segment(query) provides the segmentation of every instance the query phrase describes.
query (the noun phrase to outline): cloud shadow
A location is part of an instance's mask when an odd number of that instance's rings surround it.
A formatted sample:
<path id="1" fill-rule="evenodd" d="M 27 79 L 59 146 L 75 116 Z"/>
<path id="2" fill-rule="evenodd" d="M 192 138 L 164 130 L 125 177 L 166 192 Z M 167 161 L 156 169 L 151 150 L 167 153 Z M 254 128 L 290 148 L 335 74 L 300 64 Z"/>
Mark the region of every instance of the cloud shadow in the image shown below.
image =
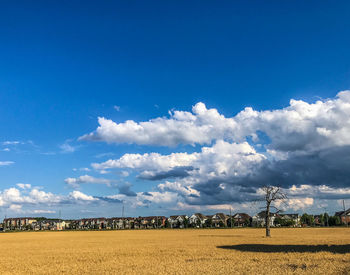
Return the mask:
<path id="1" fill-rule="evenodd" d="M 301 253 L 305 253 L 330 252 L 336 254 L 343 254 L 350 253 L 350 244 L 340 245 L 282 245 L 260 244 L 238 244 L 240 245 L 235 245 L 217 246 L 217 248 L 223 249 L 243 251 L 244 252 L 250 252 L 273 253 L 291 253 L 296 252 Z"/>

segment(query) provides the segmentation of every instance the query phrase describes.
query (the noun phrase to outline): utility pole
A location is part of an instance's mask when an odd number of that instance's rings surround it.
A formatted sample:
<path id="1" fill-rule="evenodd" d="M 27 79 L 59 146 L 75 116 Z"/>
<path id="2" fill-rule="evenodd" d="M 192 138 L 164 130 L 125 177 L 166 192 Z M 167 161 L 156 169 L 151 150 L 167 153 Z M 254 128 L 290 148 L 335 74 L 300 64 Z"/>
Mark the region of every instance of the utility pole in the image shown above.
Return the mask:
<path id="1" fill-rule="evenodd" d="M 122 206 L 122 229 L 124 229 L 124 203 Z"/>
<path id="2" fill-rule="evenodd" d="M 59 210 L 59 222 L 58 220 L 59 224 L 58 226 L 59 228 L 57 229 L 62 230 L 61 217 L 61 210 Z"/>
<path id="3" fill-rule="evenodd" d="M 230 221 L 231 229 L 233 227 L 232 224 L 232 209 L 230 206 Z"/>
<path id="4" fill-rule="evenodd" d="M 348 226 L 347 217 L 346 213 L 345 202 L 343 198 L 343 206 L 344 214 L 343 212 L 344 216 L 344 218 L 347 228 Z"/>

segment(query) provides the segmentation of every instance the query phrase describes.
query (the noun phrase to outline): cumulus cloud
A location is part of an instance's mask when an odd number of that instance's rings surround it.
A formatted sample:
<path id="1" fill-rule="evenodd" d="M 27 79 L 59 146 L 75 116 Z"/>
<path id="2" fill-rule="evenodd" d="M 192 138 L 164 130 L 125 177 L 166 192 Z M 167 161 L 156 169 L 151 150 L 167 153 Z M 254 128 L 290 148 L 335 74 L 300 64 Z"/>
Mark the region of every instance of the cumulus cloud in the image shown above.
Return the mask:
<path id="1" fill-rule="evenodd" d="M 0 192 L 0 206 L 4 206 L 14 204 L 52 204 L 61 202 L 63 199 L 63 197 L 52 193 L 43 191 L 36 188 L 29 190 L 24 193 L 20 190 L 14 187 L 11 187 Z"/>
<path id="2" fill-rule="evenodd" d="M 180 144 L 209 144 L 213 139 L 222 138 L 231 134 L 235 127 L 235 121 L 232 119 L 228 119 L 218 113 L 217 109 L 207 109 L 203 103 L 198 103 L 192 108 L 192 112 L 176 111 L 172 112 L 170 118 L 158 118 L 145 122 L 138 123 L 131 120 L 119 124 L 103 117 L 98 118 L 99 127 L 92 133 L 80 137 L 80 140 L 104 141 L 110 143 L 134 143 L 144 145 L 150 145 L 173 146 Z"/>
<path id="3" fill-rule="evenodd" d="M 190 172 L 199 169 L 206 174 L 217 175 L 222 175 L 232 173 L 236 175 L 249 172 L 249 167 L 253 164 L 259 163 L 267 158 L 263 154 L 257 153 L 255 149 L 246 142 L 240 144 L 234 143 L 229 143 L 219 139 L 212 147 L 203 147 L 200 152 L 190 153 L 173 153 L 169 155 L 162 155 L 158 153 L 134 154 L 124 154 L 121 158 L 100 163 L 93 163 L 92 167 L 96 169 L 129 168 L 143 171 L 140 176 L 144 178 L 151 177 L 152 179 L 157 175 L 162 178 L 166 178 L 166 171 L 170 177 L 183 176 L 188 176 Z"/>
<path id="4" fill-rule="evenodd" d="M 140 173 L 139 177 L 140 179 L 153 180 L 155 181 L 160 180 L 172 178 L 182 178 L 190 176 L 189 170 L 190 171 L 194 170 L 195 169 L 191 166 L 179 166 L 167 171 L 162 171 L 156 172 L 147 170 Z"/>
<path id="5" fill-rule="evenodd" d="M 130 197 L 134 197 L 138 195 L 133 191 L 131 189 L 132 185 L 129 183 L 125 183 L 123 184 L 119 184 L 117 187 L 119 191 L 119 193 Z"/>
<path id="6" fill-rule="evenodd" d="M 349 121 L 350 111 L 350 91 L 339 92 L 336 98 L 323 101 L 319 101 L 310 104 L 301 100 L 290 100 L 290 106 L 283 109 L 262 112 L 256 111 L 251 108 L 246 108 L 235 117 L 235 120 L 239 126 L 239 131 L 242 136 L 262 131 L 271 139 L 270 147 L 276 150 L 283 151 L 307 151 L 318 150 L 335 146 L 349 145 L 350 125 Z"/>
<path id="7" fill-rule="evenodd" d="M 101 201 L 96 197 L 90 196 L 79 191 L 75 191 L 71 192 L 67 195 L 60 195 L 49 192 L 44 191 L 26 184 L 20 184 L 19 188 L 13 187 L 0 191 L 0 207 L 6 207 L 12 211 L 22 211 L 23 207 L 44 206 L 52 206 L 65 205 L 79 203 L 83 203 L 96 202 Z M 39 213 L 37 209 L 37 212 L 34 211 L 34 213 Z M 52 213 L 47 211 L 44 213 Z M 28 211 L 23 210 L 24 212 L 28 212 Z M 29 210 L 32 212 L 33 214 L 33 210 Z"/>
<path id="8" fill-rule="evenodd" d="M 170 155 L 150 154 L 129 154 L 115 160 L 110 160 L 100 164 L 94 164 L 93 167 L 99 169 L 125 168 L 125 167 L 139 171 L 139 179 L 166 181 L 157 185 L 161 192 L 167 191 L 179 194 L 187 204 L 195 205 L 215 205 L 221 203 L 242 202 L 256 199 L 256 189 L 265 184 L 277 185 L 288 189 L 294 185 L 324 186 L 323 190 L 314 188 L 313 197 L 318 198 L 327 198 L 334 199 L 348 197 L 345 186 L 350 186 L 350 161 L 348 161 L 350 151 L 344 146 L 291 156 L 285 159 L 270 159 L 264 154 L 256 152 L 255 148 L 246 142 L 238 144 L 219 140 L 211 147 L 202 147 L 201 152 L 189 153 L 174 153 Z M 297 200 L 290 207 L 296 210 Z M 334 192 L 325 192 L 325 186 Z M 296 194 L 291 192 L 292 196 Z M 299 189 L 298 193 L 302 194 Z"/>
<path id="9" fill-rule="evenodd" d="M 120 123 L 102 117 L 98 119 L 99 126 L 92 133 L 82 136 L 80 140 L 102 141 L 109 143 L 132 143 L 142 145 L 150 145 L 174 147 L 180 144 L 189 145 L 200 145 L 200 149 L 195 152 L 176 152 L 164 155 L 155 152 L 143 154 L 126 154 L 117 159 L 110 159 L 101 163 L 93 163 L 92 167 L 104 174 L 111 169 L 130 170 L 136 172 L 139 179 L 144 180 L 159 181 L 157 188 L 159 194 L 175 194 L 173 202 L 177 205 L 204 206 L 227 205 L 231 203 L 240 203 L 255 199 L 258 195 L 257 190 L 263 185 L 281 185 L 289 194 L 288 208 L 295 210 L 311 207 L 316 199 L 337 199 L 349 197 L 350 173 L 350 91 L 342 91 L 334 98 L 309 103 L 301 100 L 290 100 L 289 106 L 281 109 L 259 111 L 247 106 L 238 114 L 226 117 L 213 108 L 208 108 L 201 102 L 194 105 L 191 112 L 185 111 L 171 111 L 169 117 L 160 117 L 146 121 L 137 122 L 130 120 Z M 136 196 L 139 205 L 148 205 L 149 191 Z M 128 197 L 120 193 L 118 196 Z"/>
<path id="10" fill-rule="evenodd" d="M 169 155 L 161 155 L 158 153 L 142 154 L 124 154 L 121 158 L 114 160 L 111 159 L 105 162 L 101 163 L 93 163 L 92 166 L 95 169 L 104 170 L 114 168 L 127 168 L 147 170 L 158 170 L 162 171 L 169 170 L 172 168 L 180 166 L 188 166 L 196 158 L 196 154 L 180 153 L 173 153 Z"/>
<path id="11" fill-rule="evenodd" d="M 311 150 L 330 147 L 331 146 L 350 145 L 350 124 L 348 119 L 350 115 L 350 91 L 339 92 L 336 98 L 317 102 L 311 104 L 300 100 L 291 100 L 289 106 L 282 109 L 263 111 L 257 111 L 248 106 L 235 116 L 227 118 L 213 108 L 209 109 L 201 102 L 193 106 L 192 112 L 180 111 L 171 112 L 169 118 L 161 117 L 144 122 L 137 122 L 130 120 L 123 123 L 116 123 L 111 120 L 102 117 L 98 118 L 99 126 L 93 133 L 82 136 L 80 140 L 104 141 L 110 143 L 133 143 L 145 145 L 175 146 L 179 144 L 209 144 L 214 140 L 223 139 L 238 142 L 244 141 L 246 137 L 250 136 L 255 140 L 259 140 L 259 133 L 262 132 L 268 136 L 271 141 L 270 148 L 281 151 L 290 151 Z"/>
<path id="12" fill-rule="evenodd" d="M 289 199 L 287 202 L 288 208 L 290 208 L 297 211 L 297 210 L 304 209 L 313 205 L 314 201 L 314 199 L 309 197 L 305 197 L 307 198 L 299 199 Z"/>
<path id="13" fill-rule="evenodd" d="M 243 196 L 237 196 L 237 192 L 242 191 L 253 193 L 253 191 L 245 187 L 237 187 L 233 190 L 231 186 L 234 181 L 239 181 L 254 171 L 258 167 L 263 164 L 266 159 L 264 155 L 259 153 L 251 146 L 246 141 L 240 144 L 227 142 L 219 140 L 211 147 L 203 147 L 200 152 L 196 152 L 191 154 L 185 153 L 175 153 L 168 155 L 162 155 L 154 153 L 141 155 L 139 154 L 128 154 L 121 157 L 120 159 L 112 160 L 99 164 L 94 164 L 93 167 L 99 169 L 122 168 L 132 168 L 140 171 L 139 178 L 150 180 L 162 180 L 167 179 L 164 183 L 160 183 L 158 187 L 161 192 L 175 192 L 184 197 L 188 203 L 196 204 L 202 204 L 206 203 L 215 204 L 224 199 L 234 201 L 242 200 Z M 171 179 L 175 179 L 175 181 L 168 181 Z"/>
<path id="14" fill-rule="evenodd" d="M 88 195 L 85 194 L 79 191 L 76 191 L 76 190 L 72 192 L 68 195 L 75 200 L 80 201 L 97 201 L 98 199 L 92 196 Z"/>

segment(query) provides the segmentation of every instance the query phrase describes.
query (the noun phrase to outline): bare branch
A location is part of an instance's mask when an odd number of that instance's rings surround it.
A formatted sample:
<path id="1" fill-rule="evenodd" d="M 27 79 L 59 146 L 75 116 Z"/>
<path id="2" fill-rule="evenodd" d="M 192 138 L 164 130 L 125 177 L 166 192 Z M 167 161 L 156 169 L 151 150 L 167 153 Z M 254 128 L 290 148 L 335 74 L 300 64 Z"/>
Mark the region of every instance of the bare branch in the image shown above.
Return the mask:
<path id="1" fill-rule="evenodd" d="M 264 193 L 263 198 L 262 198 L 266 203 L 265 219 L 266 235 L 268 237 L 270 237 L 270 208 L 273 208 L 277 210 L 276 214 L 277 213 L 281 211 L 275 206 L 271 204 L 277 201 L 278 201 L 284 204 L 286 204 L 287 198 L 288 200 L 287 195 L 283 192 L 282 188 L 278 186 L 272 186 L 266 185 L 261 188 Z"/>

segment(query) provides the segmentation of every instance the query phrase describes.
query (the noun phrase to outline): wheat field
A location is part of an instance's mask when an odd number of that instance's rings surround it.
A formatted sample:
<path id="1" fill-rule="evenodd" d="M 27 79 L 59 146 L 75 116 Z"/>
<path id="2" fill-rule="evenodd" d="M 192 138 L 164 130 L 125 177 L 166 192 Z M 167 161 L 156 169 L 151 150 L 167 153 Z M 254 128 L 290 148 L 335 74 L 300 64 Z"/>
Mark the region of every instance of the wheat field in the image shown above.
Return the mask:
<path id="1" fill-rule="evenodd" d="M 137 274 L 195 274 L 199 273 L 216 274 L 350 274 L 350 229 L 344 228 L 308 228 L 272 229 L 272 238 L 264 238 L 264 229 L 252 229 L 210 229 L 166 230 L 87 231 L 5 233 L 0 234 L 2 254 L 0 258 L 0 274 L 9 274 Z"/>

